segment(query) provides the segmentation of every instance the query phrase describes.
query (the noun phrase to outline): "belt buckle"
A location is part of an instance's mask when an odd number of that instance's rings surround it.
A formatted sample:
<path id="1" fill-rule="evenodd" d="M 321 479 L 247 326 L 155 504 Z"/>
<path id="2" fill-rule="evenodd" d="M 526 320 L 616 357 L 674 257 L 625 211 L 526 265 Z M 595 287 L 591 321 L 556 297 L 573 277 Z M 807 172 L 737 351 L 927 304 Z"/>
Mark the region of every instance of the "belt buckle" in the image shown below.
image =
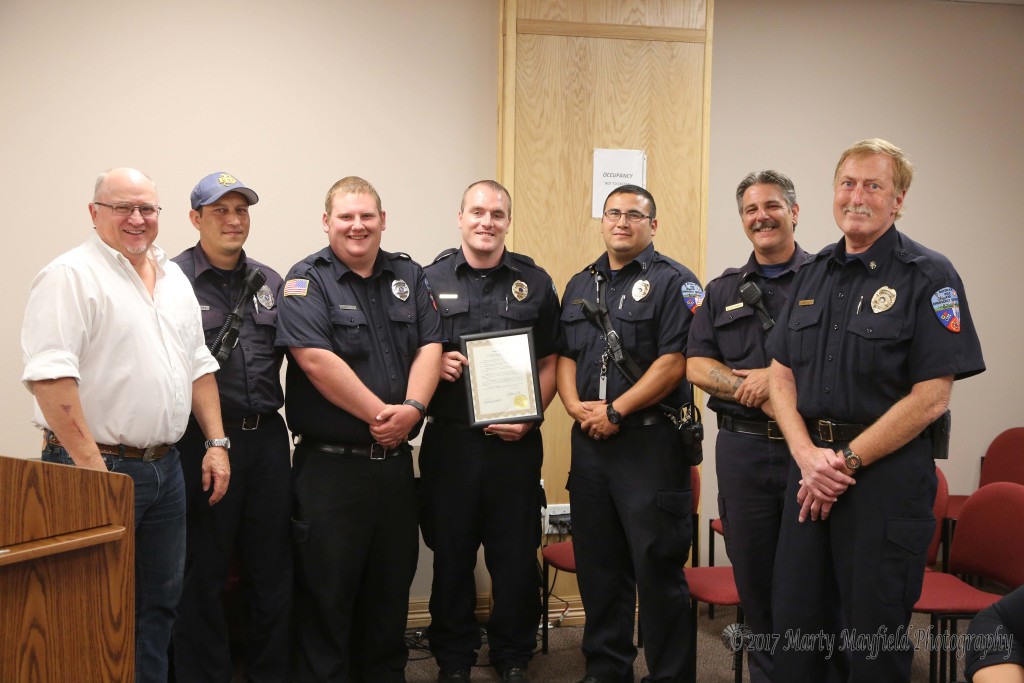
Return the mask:
<path id="1" fill-rule="evenodd" d="M 151 462 L 157 458 L 154 457 L 158 447 L 156 446 L 151 446 L 144 449 L 143 453 L 142 462 Z"/>
<path id="2" fill-rule="evenodd" d="M 824 441 L 832 444 L 835 440 L 833 434 L 833 424 L 831 421 L 818 419 L 818 427 L 819 437 Z M 822 429 L 826 427 L 828 436 L 825 436 L 825 432 Z"/>
<path id="3" fill-rule="evenodd" d="M 242 431 L 253 431 L 259 428 L 260 416 L 258 414 L 254 416 L 247 416 L 242 419 L 241 426 Z M 249 421 L 252 417 L 256 418 L 252 421 Z"/>
<path id="4" fill-rule="evenodd" d="M 387 451 L 386 447 L 379 443 L 376 442 L 370 445 L 370 460 L 382 460 L 386 459 Z"/>
<path id="5" fill-rule="evenodd" d="M 767 423 L 767 437 L 771 440 L 784 440 L 784 436 L 781 431 L 777 422 L 770 420 Z"/>

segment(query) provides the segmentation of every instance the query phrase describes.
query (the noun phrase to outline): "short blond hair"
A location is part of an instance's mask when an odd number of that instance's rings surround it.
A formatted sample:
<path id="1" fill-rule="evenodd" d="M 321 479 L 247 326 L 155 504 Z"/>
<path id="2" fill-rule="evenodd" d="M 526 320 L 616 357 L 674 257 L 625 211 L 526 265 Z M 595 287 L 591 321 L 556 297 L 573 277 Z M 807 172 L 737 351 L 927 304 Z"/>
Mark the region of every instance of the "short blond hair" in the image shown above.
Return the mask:
<path id="1" fill-rule="evenodd" d="M 871 138 L 854 143 L 843 152 L 836 166 L 833 181 L 834 186 L 838 182 L 840 169 L 847 159 L 878 154 L 887 156 L 891 161 L 894 185 L 893 192 L 897 196 L 908 190 L 911 184 L 914 170 L 908 156 L 898 147 L 883 139 L 877 138 Z M 899 219 L 903 212 L 899 210 L 894 218 Z"/>
<path id="2" fill-rule="evenodd" d="M 382 212 L 382 206 L 380 196 L 372 184 L 362 178 L 355 176 L 349 176 L 339 180 L 332 185 L 325 198 L 325 214 L 331 214 L 333 198 L 336 194 L 364 194 L 372 196 L 375 200 L 378 213 Z"/>

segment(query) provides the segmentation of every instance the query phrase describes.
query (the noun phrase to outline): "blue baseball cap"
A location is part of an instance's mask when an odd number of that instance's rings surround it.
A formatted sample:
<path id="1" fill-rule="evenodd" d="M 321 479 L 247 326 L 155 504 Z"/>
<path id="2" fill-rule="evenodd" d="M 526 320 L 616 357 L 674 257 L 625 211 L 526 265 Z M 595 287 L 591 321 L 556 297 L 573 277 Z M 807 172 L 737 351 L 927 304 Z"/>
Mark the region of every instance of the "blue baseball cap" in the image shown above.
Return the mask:
<path id="1" fill-rule="evenodd" d="M 216 201 L 228 192 L 237 192 L 245 197 L 250 205 L 257 203 L 259 199 L 257 194 L 235 177 L 226 172 L 215 172 L 203 178 L 193 189 L 191 193 L 191 205 L 193 210 L 197 210 L 202 206 L 208 205 Z"/>

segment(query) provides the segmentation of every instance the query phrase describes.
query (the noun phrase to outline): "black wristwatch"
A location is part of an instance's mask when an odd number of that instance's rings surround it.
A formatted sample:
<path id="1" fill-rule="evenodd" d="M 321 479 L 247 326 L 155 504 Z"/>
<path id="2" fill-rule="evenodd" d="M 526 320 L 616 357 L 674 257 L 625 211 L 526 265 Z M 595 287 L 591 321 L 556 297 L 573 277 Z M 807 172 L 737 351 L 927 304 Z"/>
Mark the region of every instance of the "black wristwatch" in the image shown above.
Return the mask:
<path id="1" fill-rule="evenodd" d="M 607 418 L 610 423 L 615 425 L 619 425 L 622 420 L 622 415 L 618 411 L 614 409 L 613 405 L 609 403 L 606 410 Z"/>
<path id="2" fill-rule="evenodd" d="M 855 472 L 861 467 L 862 463 L 861 458 L 847 446 L 842 451 L 847 468 Z"/>
<path id="3" fill-rule="evenodd" d="M 425 416 L 426 411 L 426 407 L 421 403 L 413 399 L 406 399 L 402 404 L 411 406 L 415 408 L 419 411 L 421 419 Z"/>

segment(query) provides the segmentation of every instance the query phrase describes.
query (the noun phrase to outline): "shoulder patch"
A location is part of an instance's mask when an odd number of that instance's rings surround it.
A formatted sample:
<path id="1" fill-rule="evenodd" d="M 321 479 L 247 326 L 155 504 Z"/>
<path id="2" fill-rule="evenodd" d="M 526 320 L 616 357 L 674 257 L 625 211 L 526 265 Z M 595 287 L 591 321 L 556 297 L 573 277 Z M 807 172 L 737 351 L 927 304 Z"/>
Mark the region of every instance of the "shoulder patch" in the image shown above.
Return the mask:
<path id="1" fill-rule="evenodd" d="M 939 321 L 945 328 L 954 333 L 959 333 L 961 329 L 960 313 L 960 309 L 957 291 L 950 287 L 946 287 L 939 290 L 932 295 L 931 300 L 933 309 Z"/>
<path id="2" fill-rule="evenodd" d="M 701 305 L 704 299 L 704 292 L 699 283 L 692 281 L 687 281 L 681 287 L 681 293 L 684 299 L 686 305 L 693 314 L 700 305 Z"/>
<path id="3" fill-rule="evenodd" d="M 285 297 L 296 296 L 301 296 L 303 297 L 307 295 L 310 280 L 302 278 L 295 278 L 286 281 L 283 290 L 283 294 Z"/>
<path id="4" fill-rule="evenodd" d="M 436 256 L 432 263 L 437 263 L 449 257 L 458 252 L 458 248 L 450 248 L 443 251 Z"/>

